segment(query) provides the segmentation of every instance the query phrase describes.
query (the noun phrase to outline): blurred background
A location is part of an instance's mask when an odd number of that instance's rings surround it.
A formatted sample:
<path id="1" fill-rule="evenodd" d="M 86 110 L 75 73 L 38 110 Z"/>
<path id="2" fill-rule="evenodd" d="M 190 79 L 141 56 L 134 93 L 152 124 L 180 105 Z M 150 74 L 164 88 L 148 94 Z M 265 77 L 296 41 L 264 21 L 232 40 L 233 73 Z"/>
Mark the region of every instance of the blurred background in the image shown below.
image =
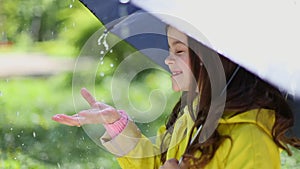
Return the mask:
<path id="1" fill-rule="evenodd" d="M 21 169 L 64 168 L 68 169 L 119 168 L 115 158 L 95 143 L 86 133 L 83 128 L 72 127 L 61 125 L 51 120 L 52 116 L 57 113 L 72 114 L 76 112 L 73 100 L 73 92 L 79 94 L 79 90 L 73 88 L 73 74 L 77 59 L 81 55 L 81 51 L 87 40 L 103 25 L 96 17 L 77 0 L 37 0 L 0 0 L 0 124 L 0 169 Z M 164 122 L 165 118 L 178 98 L 178 93 L 173 93 L 170 88 L 171 84 L 167 76 L 158 71 L 149 70 L 141 72 L 131 83 L 135 90 L 131 90 L 130 97 L 137 107 L 148 107 L 147 93 L 158 88 L 163 88 L 166 96 L 170 101 L 166 107 L 165 114 L 153 122 L 149 123 L 138 124 L 145 135 L 155 135 L 156 128 Z M 113 104 L 110 91 L 108 90 L 111 78 L 117 66 L 124 58 L 126 53 L 136 50 L 124 42 L 121 42 L 104 58 L 96 73 L 94 81 L 95 93 L 101 93 L 96 97 L 103 99 L 106 103 Z M 284 152 L 282 156 L 282 168 L 294 168 L 300 165 L 300 152 L 293 149 L 294 157 L 288 157 Z M 88 106 L 84 105 L 76 105 L 76 109 L 82 109 Z M 84 78 L 84 73 L 77 73 L 76 75 Z M 76 85 L 80 86 L 79 81 Z"/>

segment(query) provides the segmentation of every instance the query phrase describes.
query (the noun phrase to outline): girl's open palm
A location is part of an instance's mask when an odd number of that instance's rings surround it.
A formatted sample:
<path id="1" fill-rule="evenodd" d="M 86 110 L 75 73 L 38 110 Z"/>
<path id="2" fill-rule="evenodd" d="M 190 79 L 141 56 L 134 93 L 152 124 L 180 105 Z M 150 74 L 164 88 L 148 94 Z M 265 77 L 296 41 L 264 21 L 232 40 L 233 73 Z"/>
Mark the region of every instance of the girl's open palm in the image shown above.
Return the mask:
<path id="1" fill-rule="evenodd" d="M 83 88 L 82 90 L 81 88 L 81 94 L 86 101 L 88 102 L 91 107 L 90 109 L 80 111 L 80 112 L 71 116 L 63 114 L 57 114 L 52 117 L 53 120 L 59 122 L 59 123 L 71 126 L 80 126 L 86 124 L 108 124 L 113 123 L 119 119 L 121 118 L 120 112 L 111 106 L 95 100 L 95 99 L 90 93 L 87 89 Z"/>

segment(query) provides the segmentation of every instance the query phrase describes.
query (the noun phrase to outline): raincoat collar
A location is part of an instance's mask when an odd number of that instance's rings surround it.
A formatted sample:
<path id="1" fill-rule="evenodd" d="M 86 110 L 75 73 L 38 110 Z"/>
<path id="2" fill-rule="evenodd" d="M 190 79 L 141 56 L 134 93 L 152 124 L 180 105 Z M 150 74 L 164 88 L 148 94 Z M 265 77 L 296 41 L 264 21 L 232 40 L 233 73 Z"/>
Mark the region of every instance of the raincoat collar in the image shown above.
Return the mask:
<path id="1" fill-rule="evenodd" d="M 256 125 L 260 127 L 265 132 L 270 135 L 272 135 L 272 130 L 275 120 L 275 113 L 273 110 L 263 109 L 254 109 L 232 116 L 230 115 L 234 113 L 225 113 L 219 121 L 219 124 L 224 125 L 228 124 L 247 123 L 251 123 Z"/>

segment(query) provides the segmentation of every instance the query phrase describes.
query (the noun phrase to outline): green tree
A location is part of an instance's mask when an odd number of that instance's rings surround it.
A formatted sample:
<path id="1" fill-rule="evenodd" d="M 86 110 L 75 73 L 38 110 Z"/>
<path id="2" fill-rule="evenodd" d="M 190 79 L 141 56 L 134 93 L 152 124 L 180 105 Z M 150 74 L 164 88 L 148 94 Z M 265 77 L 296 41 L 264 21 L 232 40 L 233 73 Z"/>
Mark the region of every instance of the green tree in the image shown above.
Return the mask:
<path id="1" fill-rule="evenodd" d="M 78 54 L 79 50 L 89 36 L 99 28 L 102 25 L 78 0 L 69 0 L 65 1 L 55 0 L 42 0 L 38 1 L 34 0 L 28 0 L 24 1 L 20 0 L 0 0 L 1 5 L 0 8 L 0 42 L 11 42 L 14 44 L 19 44 L 25 48 L 38 46 L 40 50 L 51 48 L 49 52 L 67 50 L 72 52 L 66 53 L 74 55 Z M 41 42 L 51 42 L 53 43 L 39 44 Z M 63 46 L 64 48 L 59 50 L 55 47 L 60 47 Z"/>

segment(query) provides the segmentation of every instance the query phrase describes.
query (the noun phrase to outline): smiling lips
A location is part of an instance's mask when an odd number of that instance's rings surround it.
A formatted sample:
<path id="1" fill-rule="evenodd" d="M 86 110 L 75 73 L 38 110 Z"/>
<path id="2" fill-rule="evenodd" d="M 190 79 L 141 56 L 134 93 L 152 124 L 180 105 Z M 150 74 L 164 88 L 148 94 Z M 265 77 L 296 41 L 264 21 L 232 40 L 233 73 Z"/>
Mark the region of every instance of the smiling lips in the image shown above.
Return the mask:
<path id="1" fill-rule="evenodd" d="M 182 74 L 182 71 L 173 71 L 172 73 L 172 77 Z"/>

